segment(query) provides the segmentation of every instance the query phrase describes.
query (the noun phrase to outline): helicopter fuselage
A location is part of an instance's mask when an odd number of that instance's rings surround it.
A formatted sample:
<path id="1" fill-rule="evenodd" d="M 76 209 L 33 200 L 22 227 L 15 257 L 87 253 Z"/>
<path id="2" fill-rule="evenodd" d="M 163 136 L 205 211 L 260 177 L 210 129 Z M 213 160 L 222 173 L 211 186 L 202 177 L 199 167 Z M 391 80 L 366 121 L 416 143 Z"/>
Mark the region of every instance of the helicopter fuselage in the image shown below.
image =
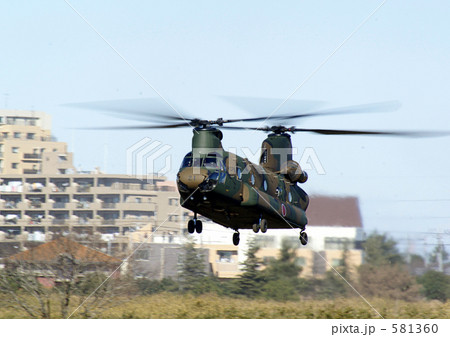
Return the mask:
<path id="1" fill-rule="evenodd" d="M 177 184 L 181 197 L 181 203 L 185 208 L 202 215 L 223 226 L 231 228 L 237 231 L 241 229 L 250 229 L 265 218 L 269 228 L 299 228 L 304 231 L 307 221 L 305 213 L 309 200 L 307 194 L 294 182 L 289 181 L 284 175 L 251 162 L 246 159 L 224 150 L 221 143 L 222 135 L 221 131 L 215 128 L 195 128 L 192 144 L 192 151 L 185 156 L 177 176 Z"/>

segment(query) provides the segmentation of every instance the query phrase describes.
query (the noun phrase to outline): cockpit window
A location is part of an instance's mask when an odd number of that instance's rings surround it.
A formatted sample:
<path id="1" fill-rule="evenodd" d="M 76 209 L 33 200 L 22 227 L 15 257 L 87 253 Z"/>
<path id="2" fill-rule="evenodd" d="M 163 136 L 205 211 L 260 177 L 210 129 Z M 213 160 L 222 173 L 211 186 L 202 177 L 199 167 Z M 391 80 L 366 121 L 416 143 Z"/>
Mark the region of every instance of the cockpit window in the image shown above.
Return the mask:
<path id="1" fill-rule="evenodd" d="M 184 158 L 181 166 L 182 168 L 187 167 L 204 167 L 206 168 L 224 171 L 223 165 L 221 161 L 222 159 L 220 156 L 215 153 L 210 153 L 205 157 L 194 157 L 193 159 L 192 152 L 189 152 Z"/>
<path id="2" fill-rule="evenodd" d="M 182 168 L 187 167 L 191 167 L 192 165 L 192 154 L 191 152 L 187 154 L 184 158 L 181 166 Z"/>
<path id="3" fill-rule="evenodd" d="M 268 157 L 267 148 L 265 148 L 262 153 L 261 156 L 260 160 L 260 164 L 264 164 L 267 163 L 268 159 Z"/>
<path id="4" fill-rule="evenodd" d="M 205 159 L 204 157 L 203 166 L 206 168 L 215 169 L 219 169 L 219 162 L 221 158 L 215 153 L 209 153 Z"/>
<path id="5" fill-rule="evenodd" d="M 206 157 L 204 160 L 203 165 L 204 167 L 209 168 L 218 169 L 219 167 L 217 161 L 215 157 L 214 158 L 210 157 Z"/>

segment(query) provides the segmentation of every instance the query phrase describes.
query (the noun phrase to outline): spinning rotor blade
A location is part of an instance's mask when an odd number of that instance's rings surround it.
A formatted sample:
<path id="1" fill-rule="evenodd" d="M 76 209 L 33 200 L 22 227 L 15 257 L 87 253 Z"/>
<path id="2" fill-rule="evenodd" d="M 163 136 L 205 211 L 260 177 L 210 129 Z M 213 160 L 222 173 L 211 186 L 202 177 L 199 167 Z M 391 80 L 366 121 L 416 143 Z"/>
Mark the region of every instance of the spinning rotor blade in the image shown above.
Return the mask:
<path id="1" fill-rule="evenodd" d="M 102 127 L 98 127 L 82 128 L 80 129 L 87 130 L 122 130 L 143 129 L 167 129 L 185 127 L 190 127 L 192 126 L 188 123 L 182 123 L 178 124 L 156 125 L 126 126 L 122 126 Z"/>
<path id="2" fill-rule="evenodd" d="M 253 114 L 261 114 L 269 116 L 282 104 L 277 114 L 287 114 L 287 111 L 311 111 L 317 109 L 326 103 L 322 101 L 302 100 L 293 100 L 291 99 L 285 102 L 281 99 L 268 98 L 252 97 L 230 96 L 219 96 L 220 98 L 233 105 Z"/>
<path id="3" fill-rule="evenodd" d="M 389 131 L 367 130 L 346 130 L 324 129 L 313 129 L 278 126 L 254 127 L 225 126 L 221 128 L 235 130 L 252 130 L 269 132 L 280 133 L 284 133 L 289 132 L 293 133 L 298 132 L 309 132 L 326 135 L 358 135 L 381 136 L 406 137 L 414 138 L 427 137 L 437 137 L 446 136 L 450 135 L 450 132 L 440 131 Z"/>
<path id="4" fill-rule="evenodd" d="M 317 107 L 324 104 L 323 102 L 315 101 L 290 100 L 283 102 L 282 100 L 274 99 L 247 97 L 238 97 L 224 96 L 223 99 L 245 110 L 252 112 L 257 111 L 270 114 L 266 116 L 236 120 L 231 121 L 250 121 L 273 120 L 285 120 L 310 117 L 314 117 L 334 115 L 380 112 L 389 112 L 397 110 L 400 106 L 399 101 L 391 101 L 368 104 L 329 109 L 317 110 Z M 284 114 L 279 113 L 286 110 L 293 111 L 292 113 Z M 303 113 L 296 113 L 295 111 L 303 111 L 307 111 Z M 276 111 L 279 106 L 281 111 Z"/>
<path id="5" fill-rule="evenodd" d="M 179 111 L 178 107 L 176 111 L 167 103 L 159 99 L 153 98 L 147 99 L 114 100 L 108 101 L 98 101 L 82 103 L 77 103 L 65 104 L 65 106 L 84 109 L 92 109 L 106 112 L 114 116 L 119 118 L 150 122 L 179 121 L 188 121 L 194 119 L 183 111 Z"/>
<path id="6" fill-rule="evenodd" d="M 305 113 L 292 115 L 278 116 L 274 116 L 268 119 L 277 119 L 284 120 L 301 118 L 310 117 L 316 117 L 334 115 L 353 114 L 362 113 L 385 112 L 389 112 L 397 110 L 401 106 L 398 101 L 386 101 L 388 102 L 383 102 L 368 104 L 352 106 L 345 107 L 332 109 L 321 110 Z"/>
<path id="7" fill-rule="evenodd" d="M 430 131 L 383 131 L 369 130 L 365 131 L 359 130 L 344 130 L 322 129 L 316 129 L 294 128 L 288 128 L 287 132 L 288 131 L 293 132 L 310 132 L 319 134 L 330 135 L 367 135 L 384 136 L 407 137 L 416 138 L 423 137 L 437 137 L 450 135 L 450 132 Z"/>

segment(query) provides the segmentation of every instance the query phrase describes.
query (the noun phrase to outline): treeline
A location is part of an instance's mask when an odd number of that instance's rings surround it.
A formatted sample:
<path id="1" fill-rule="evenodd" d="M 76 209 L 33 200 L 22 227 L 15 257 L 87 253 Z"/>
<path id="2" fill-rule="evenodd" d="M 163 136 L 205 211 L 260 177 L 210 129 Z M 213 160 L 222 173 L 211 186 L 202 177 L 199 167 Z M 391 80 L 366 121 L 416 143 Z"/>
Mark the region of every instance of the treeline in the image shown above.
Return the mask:
<path id="1" fill-rule="evenodd" d="M 184 246 L 183 253 L 179 262 L 179 271 L 177 279 L 153 280 L 149 278 L 133 278 L 132 265 L 128 273 L 122 274 L 113 273 L 108 275 L 103 271 L 92 272 L 92 264 L 88 261 L 79 261 L 72 256 L 64 255 L 55 261 L 44 264 L 40 262 L 35 265 L 24 263 L 12 268 L 0 269 L 0 302 L 3 308 L 14 309 L 34 318 L 73 317 L 100 317 L 101 313 L 144 295 L 163 293 L 186 294 L 215 294 L 222 298 L 249 299 L 266 299 L 284 302 L 345 298 L 360 296 L 393 300 L 412 301 L 427 299 L 445 302 L 450 298 L 450 276 L 436 271 L 428 271 L 420 276 L 414 276 L 410 271 L 410 266 L 396 248 L 396 242 L 385 235 L 374 233 L 368 237 L 364 245 L 364 263 L 356 269 L 350 267 L 347 248 L 342 251 L 341 265 L 333 268 L 320 277 L 312 278 L 302 277 L 302 267 L 297 264 L 296 247 L 284 242 L 277 258 L 265 264 L 257 255 L 259 248 L 255 242 L 250 242 L 240 276 L 235 279 L 221 280 L 208 274 L 202 249 L 196 249 L 194 242 L 189 242 Z M 46 278 L 36 277 L 36 271 L 45 271 Z M 440 260 L 447 255 L 440 251 Z"/>
<path id="2" fill-rule="evenodd" d="M 256 256 L 259 249 L 255 241 L 250 242 L 245 261 L 242 266 L 242 273 L 239 278 L 228 280 L 220 280 L 205 273 L 205 260 L 200 250 L 196 249 L 193 242 L 187 243 L 184 247 L 184 253 L 180 264 L 179 277 L 176 281 L 172 279 L 152 280 L 143 278 L 136 280 L 136 287 L 141 294 L 153 294 L 163 292 L 174 292 L 200 294 L 209 293 L 240 298 L 262 298 L 280 301 L 297 301 L 303 299 L 330 299 L 363 295 L 363 296 L 413 301 L 425 298 L 445 302 L 450 296 L 450 276 L 440 272 L 430 270 L 419 276 L 411 275 L 410 266 L 399 252 L 395 241 L 383 234 L 374 233 L 369 236 L 364 244 L 364 263 L 355 270 L 351 270 L 348 259 L 348 249 L 343 249 L 342 254 L 341 265 L 329 270 L 322 277 L 308 278 L 302 277 L 302 267 L 297 264 L 296 247 L 284 242 L 276 259 L 265 264 Z"/>

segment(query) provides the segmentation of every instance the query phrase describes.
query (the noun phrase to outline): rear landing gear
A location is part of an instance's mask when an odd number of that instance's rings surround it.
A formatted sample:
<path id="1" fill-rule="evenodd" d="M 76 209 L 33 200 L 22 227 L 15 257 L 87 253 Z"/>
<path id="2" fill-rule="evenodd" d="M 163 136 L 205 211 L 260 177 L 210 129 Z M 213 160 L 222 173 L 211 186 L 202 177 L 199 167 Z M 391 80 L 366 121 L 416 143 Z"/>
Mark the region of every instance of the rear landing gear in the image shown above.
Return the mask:
<path id="1" fill-rule="evenodd" d="M 253 228 L 254 233 L 258 233 L 261 230 L 262 233 L 266 233 L 268 228 L 268 221 L 265 219 L 260 219 L 258 223 L 253 224 L 252 230 Z"/>
<path id="2" fill-rule="evenodd" d="M 240 241 L 240 234 L 239 232 L 235 232 L 233 235 L 233 244 L 236 246 L 238 246 Z"/>
<path id="3" fill-rule="evenodd" d="M 308 236 L 306 232 L 302 231 L 300 233 L 299 239 L 302 245 L 306 245 L 308 242 Z"/>
<path id="4" fill-rule="evenodd" d="M 260 223 L 261 231 L 262 233 L 266 233 L 268 228 L 268 221 L 265 219 L 261 219 Z"/>

